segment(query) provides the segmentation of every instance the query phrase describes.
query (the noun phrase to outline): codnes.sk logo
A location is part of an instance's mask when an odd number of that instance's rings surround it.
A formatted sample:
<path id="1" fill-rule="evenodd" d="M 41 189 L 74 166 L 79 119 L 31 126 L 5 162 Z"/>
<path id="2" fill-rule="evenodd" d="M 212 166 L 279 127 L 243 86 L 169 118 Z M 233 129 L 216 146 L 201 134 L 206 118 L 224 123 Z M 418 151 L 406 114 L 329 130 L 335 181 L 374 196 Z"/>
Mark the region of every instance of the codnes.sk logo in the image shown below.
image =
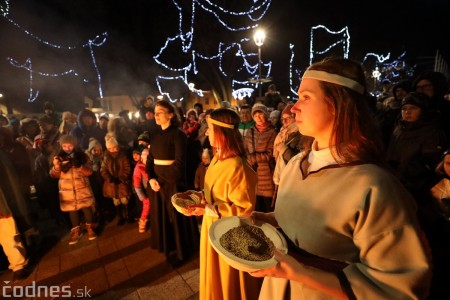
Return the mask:
<path id="1" fill-rule="evenodd" d="M 87 287 L 77 289 L 73 292 L 70 285 L 60 286 L 39 286 L 33 281 L 31 285 L 23 286 L 17 286 L 9 285 L 10 281 L 4 281 L 5 285 L 2 288 L 2 294 L 0 295 L 2 298 L 11 298 L 34 297 L 40 297 L 63 298 L 84 298 L 91 297 L 90 293 L 92 289 L 88 289 Z"/>

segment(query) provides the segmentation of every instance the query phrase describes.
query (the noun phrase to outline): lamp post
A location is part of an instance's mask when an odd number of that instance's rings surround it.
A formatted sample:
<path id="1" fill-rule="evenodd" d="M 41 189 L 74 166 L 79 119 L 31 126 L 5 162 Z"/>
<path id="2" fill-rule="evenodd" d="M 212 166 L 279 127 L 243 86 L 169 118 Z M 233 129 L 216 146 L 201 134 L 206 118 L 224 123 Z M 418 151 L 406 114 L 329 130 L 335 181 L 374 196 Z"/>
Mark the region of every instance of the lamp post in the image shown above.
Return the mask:
<path id="1" fill-rule="evenodd" d="M 259 29 L 255 32 L 254 37 L 254 41 L 258 48 L 258 79 L 259 97 L 263 96 L 262 95 L 262 83 L 261 54 L 261 46 L 263 45 L 265 37 L 265 33 L 263 30 Z"/>
<path id="2" fill-rule="evenodd" d="M 377 81 L 381 75 L 381 73 L 378 68 L 378 66 L 373 70 L 372 75 L 373 79 L 374 77 L 374 93 L 376 93 L 377 89 Z"/>

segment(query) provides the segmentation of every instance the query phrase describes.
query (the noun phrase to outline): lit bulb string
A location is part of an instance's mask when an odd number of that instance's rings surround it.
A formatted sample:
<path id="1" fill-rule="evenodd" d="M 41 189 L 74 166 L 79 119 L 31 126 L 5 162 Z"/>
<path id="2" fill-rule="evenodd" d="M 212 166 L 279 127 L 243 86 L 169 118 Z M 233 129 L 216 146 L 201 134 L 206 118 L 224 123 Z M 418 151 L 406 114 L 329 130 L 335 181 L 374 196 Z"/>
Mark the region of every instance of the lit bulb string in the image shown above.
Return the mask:
<path id="1" fill-rule="evenodd" d="M 194 23 L 195 7 L 195 1 L 192 1 L 191 6 L 191 20 L 187 27 L 189 30 L 185 32 L 184 33 L 183 26 L 183 8 L 176 2 L 179 0 L 172 0 L 175 6 L 178 11 L 179 19 L 179 29 L 178 34 L 175 38 L 180 38 L 182 42 L 182 52 L 187 53 L 192 46 L 193 34 Z M 169 39 L 166 42 L 165 48 L 168 45 Z"/>
<path id="2" fill-rule="evenodd" d="M 240 16 L 244 15 L 247 16 L 251 14 L 256 13 L 262 8 L 266 7 L 266 8 L 263 12 L 263 13 L 259 18 L 253 19 L 251 20 L 255 21 L 259 21 L 263 16 L 266 12 L 268 7 L 271 3 L 271 0 L 264 0 L 260 1 L 258 0 L 254 0 L 254 3 L 258 2 L 262 2 L 260 4 L 251 6 L 249 10 L 244 12 L 242 11 L 234 11 L 228 10 L 220 6 L 215 3 L 213 3 L 209 0 L 205 0 L 203 1 L 213 8 L 217 9 L 226 14 Z M 201 1 L 203 0 L 197 0 L 197 2 Z"/>
<path id="3" fill-rule="evenodd" d="M 5 0 L 1 2 L 0 3 L 0 12 L 1 12 L 3 16 L 7 16 L 9 13 L 9 0 Z"/>
<path id="4" fill-rule="evenodd" d="M 246 97 L 251 97 L 252 93 L 253 95 L 254 89 L 252 88 L 240 88 L 242 89 L 233 90 L 232 95 L 234 99 L 238 99 L 241 100 L 245 98 Z"/>
<path id="5" fill-rule="evenodd" d="M 347 26 L 338 31 L 332 31 L 325 26 L 323 25 L 312 26 L 310 33 L 310 64 L 312 64 L 314 58 L 314 54 L 324 54 L 329 51 L 333 48 L 340 44 L 342 44 L 344 53 L 344 58 L 348 58 L 349 49 L 350 43 L 350 37 Z M 323 29 L 327 31 L 328 33 L 336 35 L 342 35 L 342 39 L 336 42 L 331 45 L 326 49 L 322 51 L 315 51 L 313 45 L 314 47 L 314 31 L 319 29 Z"/>
<path id="6" fill-rule="evenodd" d="M 382 63 L 389 59 L 390 57 L 390 53 L 389 53 L 385 56 L 374 53 L 367 53 L 363 59 L 363 62 L 365 62 L 368 58 L 372 56 L 376 58 L 377 62 Z"/>
<path id="7" fill-rule="evenodd" d="M 292 97 L 295 101 L 297 98 L 298 85 L 294 87 L 293 80 L 293 64 L 295 55 L 294 52 L 294 44 L 289 44 L 289 46 L 291 54 L 289 65 L 289 72 L 290 86 L 290 90 L 293 95 L 295 95 Z M 300 78 L 300 73 L 296 68 L 295 72 L 296 74 L 296 78 Z"/>
<path id="8" fill-rule="evenodd" d="M 249 30 L 258 27 L 257 23 L 246 26 L 238 27 L 229 26 L 221 17 L 220 14 L 236 17 L 247 16 L 251 21 L 260 20 L 266 14 L 271 3 L 271 0 L 254 1 L 254 4 L 244 11 L 234 11 L 228 10 L 208 0 L 192 0 L 190 20 L 185 22 L 185 14 L 183 14 L 183 9 L 178 0 L 172 0 L 178 12 L 179 18 L 179 24 L 178 33 L 174 36 L 168 37 L 158 53 L 153 56 L 154 61 L 169 71 L 183 73 L 183 75 L 170 77 L 162 76 L 157 79 L 158 88 L 161 89 L 159 82 L 162 78 L 169 81 L 172 77 L 174 81 L 183 78 L 183 82 L 187 84 L 187 73 L 191 71 L 194 75 L 198 73 L 197 65 L 198 59 L 209 60 L 217 60 L 219 65 L 220 72 L 225 76 L 229 76 L 224 70 L 222 66 L 222 61 L 224 54 L 237 48 L 235 55 L 241 57 L 243 61 L 242 68 L 238 68 L 238 72 L 244 71 L 243 67 L 247 73 L 252 75 L 257 73 L 258 67 L 258 63 L 254 64 L 249 63 L 247 57 L 257 57 L 258 53 L 250 53 L 246 54 L 242 49 L 241 43 L 250 41 L 250 39 L 243 39 L 239 42 L 236 42 L 229 45 L 225 45 L 221 42 L 218 46 L 218 52 L 210 57 L 197 52 L 192 46 L 194 38 L 194 29 L 196 8 L 199 7 L 204 11 L 215 16 L 218 22 L 228 30 L 233 32 Z M 185 53 L 191 52 L 191 61 L 184 66 L 176 67 L 170 67 L 168 62 L 163 59 L 163 55 L 168 48 L 173 46 L 178 47 Z M 260 62 L 266 71 L 269 77 L 272 67 L 272 62 Z M 177 101 L 169 96 L 170 101 Z M 170 93 L 164 92 L 165 96 Z M 183 30 L 183 25 L 187 26 Z M 250 16 L 257 15 L 257 17 Z"/>
<path id="9" fill-rule="evenodd" d="M 3 17 L 16 27 L 30 36 L 34 39 L 50 47 L 65 50 L 73 50 L 79 48 L 89 47 L 92 61 L 97 77 L 98 81 L 99 97 L 103 98 L 102 84 L 101 75 L 94 55 L 93 46 L 100 47 L 106 42 L 108 35 L 107 31 L 102 33 L 103 34 L 97 35 L 94 39 L 90 39 L 85 43 L 79 46 L 68 45 L 70 46 L 59 45 L 46 41 L 29 31 L 24 28 L 10 18 L 4 13 L 2 13 Z M 52 77 L 63 76 L 70 74 L 75 74 L 73 75 L 79 76 L 77 72 L 73 70 L 69 70 L 60 73 L 51 74 L 40 72 L 34 72 L 37 74 L 44 76 L 48 76 Z M 15 66 L 12 59 L 8 59 L 11 65 Z M 23 65 L 16 64 L 16 66 L 23 66 Z M 33 83 L 30 82 L 30 89 Z M 88 80 L 83 79 L 84 83 Z M 1 11 L 3 12 L 3 6 Z M 31 69 L 30 67 L 30 72 L 32 72 Z M 9 5 L 8 8 L 9 11 Z"/>
<path id="10" fill-rule="evenodd" d="M 7 16 L 3 14 L 3 17 L 12 24 L 16 27 L 30 36 L 34 39 L 50 47 L 65 50 L 73 50 L 82 47 L 90 47 L 91 45 L 92 44 L 96 46 L 100 46 L 104 44 L 106 41 L 108 34 L 107 32 L 103 32 L 102 34 L 98 35 L 93 39 L 89 39 L 87 43 L 80 45 L 82 46 L 68 45 L 59 45 L 46 41 L 20 26 L 20 25 L 11 19 Z M 103 41 L 99 42 L 96 41 L 100 39 Z"/>
<path id="11" fill-rule="evenodd" d="M 27 59 L 25 63 L 21 65 L 17 61 L 10 59 L 12 58 L 6 58 L 10 61 L 11 65 L 12 63 L 15 67 L 22 68 L 29 71 L 29 83 L 30 81 L 29 95 L 28 102 L 34 102 L 37 98 L 39 94 L 39 90 L 37 90 L 35 95 L 33 95 L 33 89 L 32 85 L 33 79 L 33 75 L 31 59 L 29 58 Z"/>
<path id="12" fill-rule="evenodd" d="M 28 71 L 42 76 L 51 77 L 55 77 L 71 75 L 79 76 L 79 75 L 75 70 L 71 69 L 70 70 L 59 73 L 55 73 L 51 74 L 52 73 L 46 73 L 37 71 L 33 71 L 32 68 L 31 59 L 29 58 L 27 59 L 25 64 L 21 64 L 17 62 L 17 61 L 13 59 L 8 57 L 7 59 L 9 63 L 15 67 L 20 68 L 22 68 Z M 88 80 L 84 79 L 83 79 L 85 83 Z"/>
<path id="13" fill-rule="evenodd" d="M 350 43 L 350 37 L 347 26 L 338 31 L 333 31 L 329 29 L 323 25 L 312 26 L 310 32 L 310 65 L 313 62 L 315 54 L 323 55 L 330 51 L 342 43 L 344 58 L 348 58 L 349 49 Z M 320 29 L 324 29 L 328 33 L 334 35 L 339 35 L 343 37 L 334 43 L 330 45 L 325 49 L 320 51 L 315 49 L 314 44 L 314 39 L 315 31 Z M 290 86 L 290 91 L 296 96 L 292 97 L 295 99 L 297 94 L 298 86 L 294 86 L 293 79 L 294 73 L 293 68 L 294 56 L 294 45 L 290 43 L 290 48 L 291 54 L 289 70 Z M 295 70 L 295 74 L 296 78 L 300 78 L 301 70 Z"/>
<path id="14" fill-rule="evenodd" d="M 161 84 L 164 81 L 172 81 L 176 80 L 180 81 L 180 80 L 185 84 L 187 88 L 193 92 L 197 93 L 200 97 L 203 97 L 203 91 L 199 89 L 191 88 L 190 88 L 189 84 L 186 79 L 188 77 L 179 75 L 177 76 L 157 76 L 156 79 L 156 83 L 160 94 L 166 97 L 170 102 L 174 103 L 178 101 L 183 101 L 183 97 L 178 99 L 171 96 L 169 92 L 164 91 L 164 90 Z"/>
<path id="15" fill-rule="evenodd" d="M 376 57 L 377 61 L 375 63 L 375 68 L 378 68 L 379 72 L 379 76 L 376 77 L 379 81 L 382 76 L 382 81 L 386 82 L 390 84 L 394 84 L 404 77 L 412 77 L 414 73 L 414 68 L 407 66 L 404 60 L 405 54 L 406 56 L 406 51 L 401 54 L 395 59 L 391 62 L 386 62 L 390 57 L 389 53 L 385 58 L 385 56 L 369 53 L 366 56 L 363 61 L 365 62 L 368 57 L 372 56 Z M 405 74 L 401 74 L 402 70 Z"/>
<path id="16" fill-rule="evenodd" d="M 222 13 L 228 16 L 244 16 L 248 17 L 251 21 L 256 22 L 262 19 L 267 12 L 271 4 L 271 0 L 267 0 L 263 1 L 263 4 L 255 7 L 253 6 L 250 7 L 249 10 L 240 12 L 233 12 L 224 9 L 220 6 L 213 4 L 209 0 L 204 1 L 212 6 L 212 8 L 207 7 L 199 2 L 199 0 L 192 1 L 199 4 L 203 10 L 212 14 L 216 17 L 217 21 L 229 30 L 232 31 L 242 31 L 257 28 L 258 24 L 251 25 L 240 27 L 230 27 L 219 15 L 214 9 L 218 9 Z M 252 16 L 250 15 L 257 12 L 259 13 L 259 17 L 255 18 L 250 17 Z M 261 9 L 261 13 L 257 11 Z"/>

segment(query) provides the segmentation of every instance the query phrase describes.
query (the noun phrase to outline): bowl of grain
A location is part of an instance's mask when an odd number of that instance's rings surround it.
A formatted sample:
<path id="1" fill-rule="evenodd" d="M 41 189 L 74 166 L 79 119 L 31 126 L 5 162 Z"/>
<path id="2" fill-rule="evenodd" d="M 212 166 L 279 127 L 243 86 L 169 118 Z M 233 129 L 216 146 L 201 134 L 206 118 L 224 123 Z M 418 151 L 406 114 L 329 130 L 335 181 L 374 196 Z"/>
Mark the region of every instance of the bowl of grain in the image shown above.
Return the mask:
<path id="1" fill-rule="evenodd" d="M 251 224 L 247 221 L 236 216 L 220 219 L 212 224 L 209 230 L 209 240 L 211 244 L 216 251 L 229 265 L 238 270 L 249 272 L 272 267 L 278 263 L 274 256 L 274 249 L 278 249 L 287 254 L 287 244 L 285 239 L 281 233 L 274 227 L 268 223 L 256 222 L 256 224 Z"/>
<path id="2" fill-rule="evenodd" d="M 203 193 L 191 190 L 187 191 L 182 193 L 178 193 L 174 194 L 171 198 L 171 202 L 175 209 L 179 212 L 185 215 L 189 215 L 190 210 L 188 206 L 198 204 L 201 202 L 202 194 Z"/>

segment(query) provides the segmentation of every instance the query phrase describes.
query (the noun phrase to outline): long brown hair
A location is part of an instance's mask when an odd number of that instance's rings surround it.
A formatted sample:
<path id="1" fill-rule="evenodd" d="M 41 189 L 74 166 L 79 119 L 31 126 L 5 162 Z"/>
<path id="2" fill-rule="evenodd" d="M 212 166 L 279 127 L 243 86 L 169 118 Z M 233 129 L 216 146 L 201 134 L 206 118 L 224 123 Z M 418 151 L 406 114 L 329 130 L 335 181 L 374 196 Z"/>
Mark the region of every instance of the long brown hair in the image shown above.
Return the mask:
<path id="1" fill-rule="evenodd" d="M 233 110 L 226 108 L 219 108 L 212 111 L 209 118 L 229 124 L 234 125 L 234 129 L 219 126 L 217 125 L 212 125 L 214 132 L 214 138 L 215 144 L 214 146 L 220 149 L 218 160 L 223 160 L 232 157 L 238 156 L 246 159 L 246 152 L 243 143 L 242 135 L 239 133 L 238 126 L 240 122 L 240 118 L 238 114 Z"/>
<path id="2" fill-rule="evenodd" d="M 365 91 L 361 94 L 351 89 L 337 84 L 321 81 L 320 84 L 324 91 L 325 99 L 335 112 L 334 122 L 334 126 L 330 140 L 330 145 L 333 140 L 337 147 L 332 152 L 333 156 L 338 162 L 342 162 L 360 160 L 365 162 L 380 163 L 384 162 L 383 146 L 380 133 L 375 121 L 373 112 L 369 107 L 370 99 L 367 91 L 365 77 L 363 69 L 360 63 L 348 59 L 338 58 L 328 58 L 313 64 L 307 70 L 317 70 L 335 74 L 351 79 L 359 83 L 363 86 Z"/>

